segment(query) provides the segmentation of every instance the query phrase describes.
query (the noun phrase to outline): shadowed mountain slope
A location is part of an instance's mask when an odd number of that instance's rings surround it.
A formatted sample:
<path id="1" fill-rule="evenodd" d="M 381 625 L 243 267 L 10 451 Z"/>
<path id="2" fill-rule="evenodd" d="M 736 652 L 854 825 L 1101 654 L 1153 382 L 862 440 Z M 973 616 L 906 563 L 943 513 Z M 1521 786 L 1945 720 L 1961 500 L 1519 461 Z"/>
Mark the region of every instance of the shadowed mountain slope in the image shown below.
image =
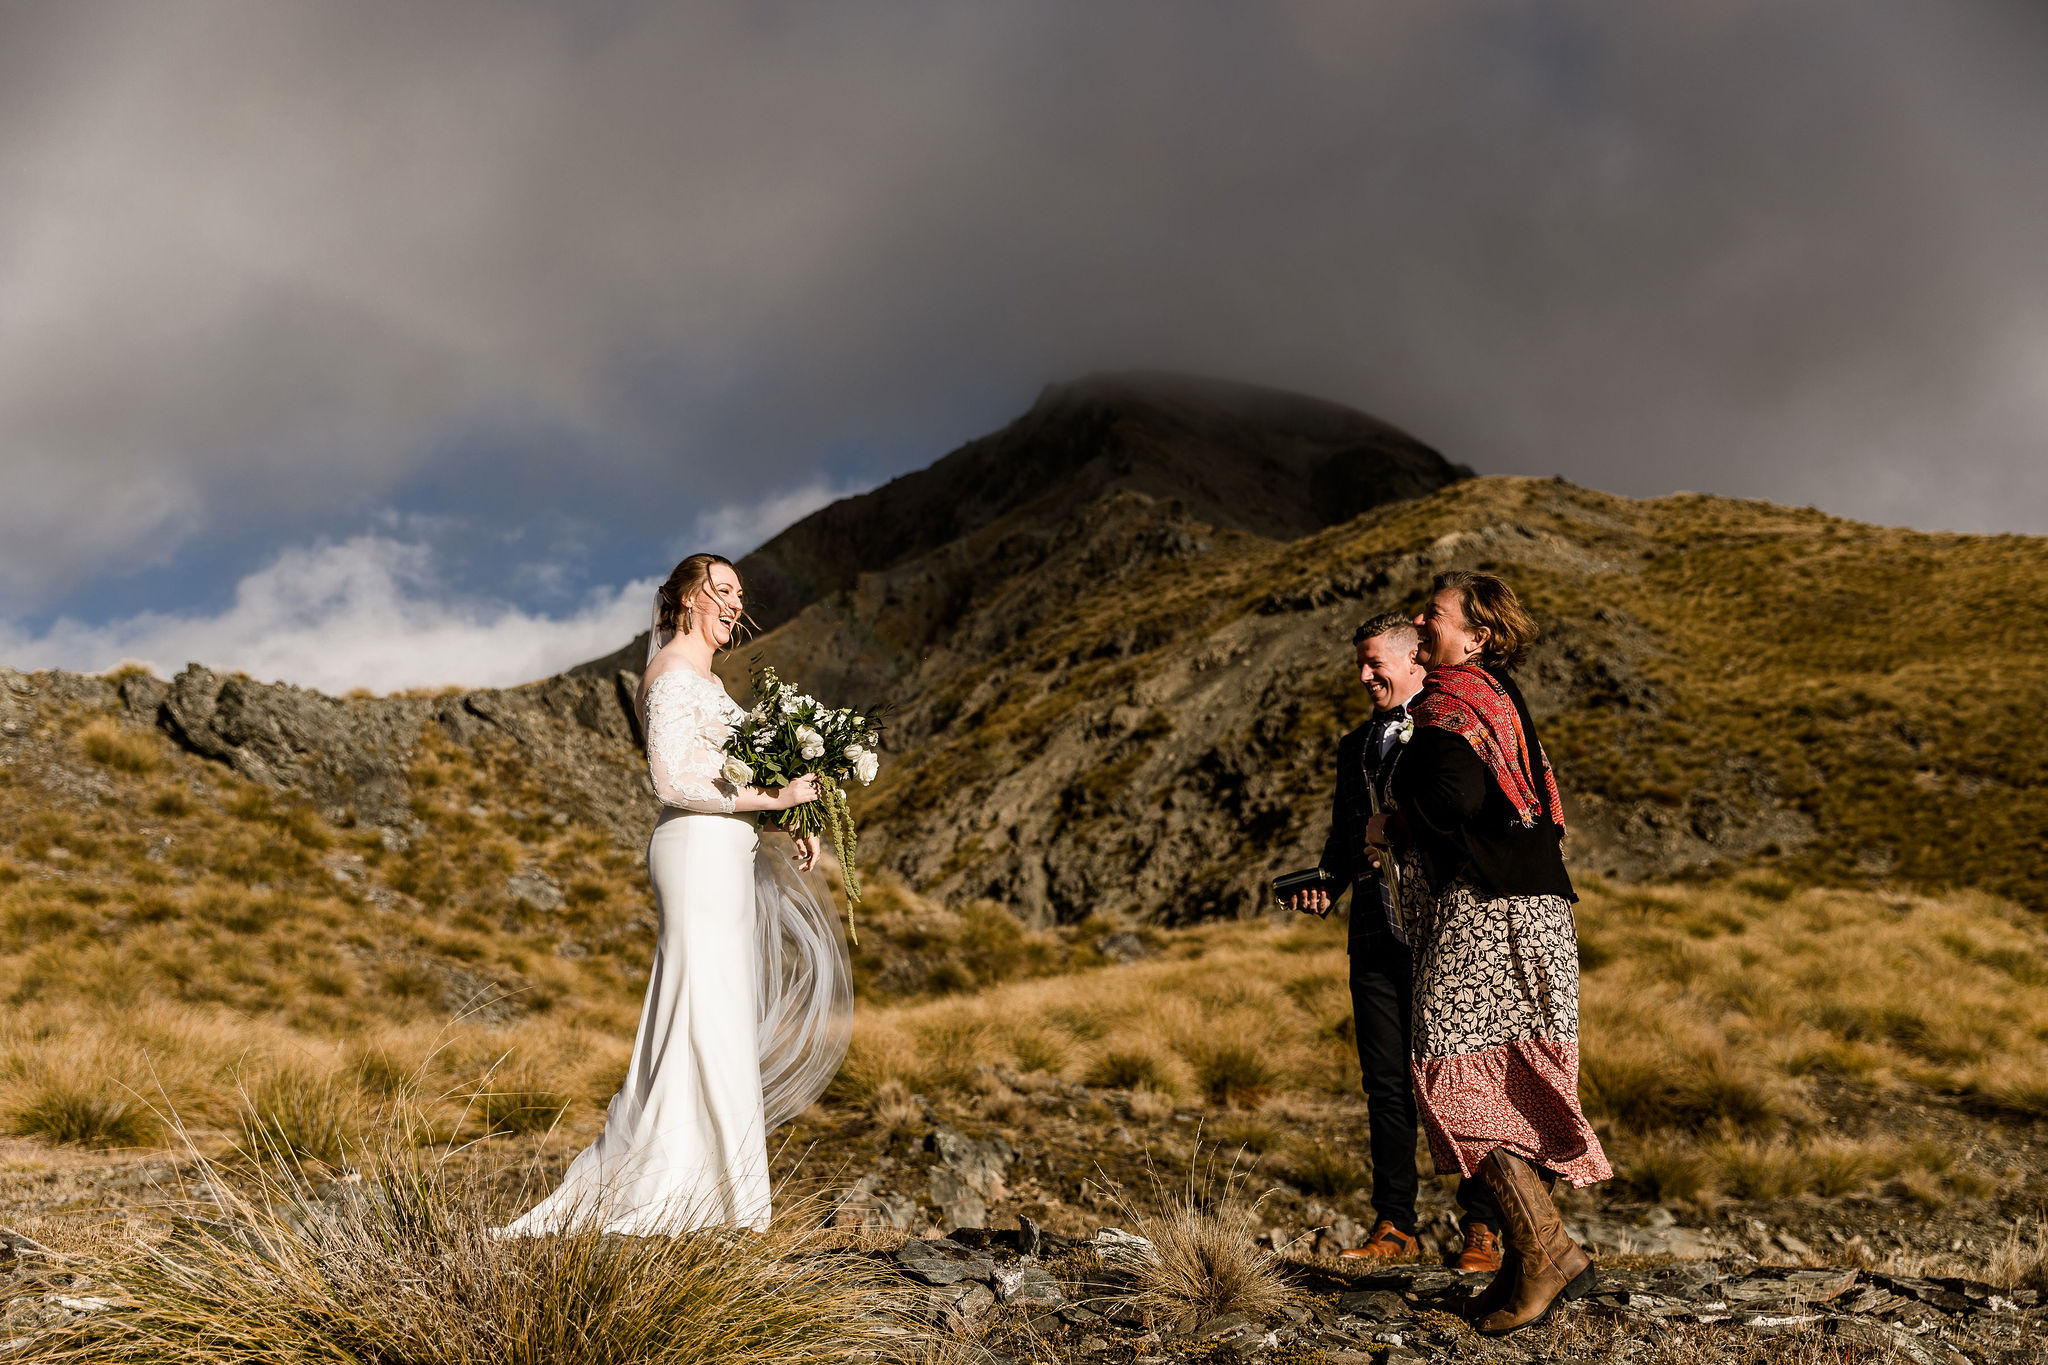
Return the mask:
<path id="1" fill-rule="evenodd" d="M 1254 910 L 1270 874 L 1313 861 L 1324 831 L 1335 740 L 1370 709 L 1351 671 L 1349 637 L 1359 620 L 1388 608 L 1414 610 L 1435 571 L 1481 566 L 1514 580 L 1545 627 L 1524 679 L 1568 794 L 1575 868 L 1632 879 L 1761 862 L 1824 880 L 1978 885 L 2041 908 L 2048 869 L 2048 759 L 2026 736 L 2048 700 L 2048 540 L 1918 534 L 1851 523 L 1815 512 L 1694 495 L 1639 502 L 1552 481 L 1481 478 L 1286 543 L 1201 525 L 1173 503 L 1112 489 L 1054 528 L 996 522 L 950 546 L 861 579 L 749 648 L 824 695 L 897 703 L 891 765 L 861 805 L 879 857 L 924 891 L 951 899 L 990 897 L 1038 918 L 1072 920 L 1097 912 L 1172 921 Z"/>

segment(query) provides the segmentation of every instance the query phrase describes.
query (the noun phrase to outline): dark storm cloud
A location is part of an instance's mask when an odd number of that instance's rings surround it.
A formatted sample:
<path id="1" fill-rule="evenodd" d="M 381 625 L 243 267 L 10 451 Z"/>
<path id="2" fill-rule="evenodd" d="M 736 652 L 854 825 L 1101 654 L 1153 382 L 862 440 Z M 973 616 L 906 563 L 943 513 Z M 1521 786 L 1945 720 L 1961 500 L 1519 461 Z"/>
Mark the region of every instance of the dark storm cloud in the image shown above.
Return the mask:
<path id="1" fill-rule="evenodd" d="M 1553 472 L 1632 494 L 1701 487 L 1925 526 L 2048 531 L 2048 38 L 2039 9 L 1899 4 L 905 5 L 183 4 L 0 7 L 0 590 L 22 611 L 81 581 L 166 559 L 191 537 L 394 500 L 480 445 L 531 471 L 536 503 L 595 488 L 636 531 L 749 524 L 755 506 L 920 463 L 1020 408 L 1040 382 L 1103 366 L 1180 366 L 1298 387 L 1376 410 L 1485 472 Z M 519 489 L 495 488 L 491 516 L 518 521 Z"/>

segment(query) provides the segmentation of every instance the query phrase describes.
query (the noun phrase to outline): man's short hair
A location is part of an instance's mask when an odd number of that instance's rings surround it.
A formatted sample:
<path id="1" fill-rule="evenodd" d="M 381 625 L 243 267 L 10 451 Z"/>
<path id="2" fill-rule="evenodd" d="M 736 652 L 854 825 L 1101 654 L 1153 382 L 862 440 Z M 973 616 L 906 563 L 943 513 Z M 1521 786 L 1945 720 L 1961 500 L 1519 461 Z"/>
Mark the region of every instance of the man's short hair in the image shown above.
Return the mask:
<path id="1" fill-rule="evenodd" d="M 1420 634 L 1411 617 L 1399 611 L 1390 611 L 1374 616 L 1358 627 L 1353 638 L 1354 648 L 1374 638 L 1389 636 L 1415 644 L 1420 644 Z"/>

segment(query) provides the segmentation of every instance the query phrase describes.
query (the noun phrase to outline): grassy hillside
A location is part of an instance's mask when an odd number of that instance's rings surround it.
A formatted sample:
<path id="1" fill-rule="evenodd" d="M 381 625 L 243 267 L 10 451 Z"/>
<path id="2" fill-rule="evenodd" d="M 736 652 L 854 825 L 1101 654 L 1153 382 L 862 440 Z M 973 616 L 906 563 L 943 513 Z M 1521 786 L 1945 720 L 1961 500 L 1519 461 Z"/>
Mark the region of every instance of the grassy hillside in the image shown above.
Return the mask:
<path id="1" fill-rule="evenodd" d="M 1187 528 L 1166 508 L 1128 494 L 1113 499 L 939 609 L 914 591 L 918 570 L 896 570 L 764 637 L 757 651 L 800 677 L 829 676 L 840 689 L 885 689 L 898 701 L 897 758 L 863 806 L 882 858 L 931 895 L 998 898 L 1038 917 L 1073 920 L 1099 913 L 1176 920 L 1255 908 L 1263 877 L 1312 856 L 1323 834 L 1333 742 L 1368 709 L 1349 667 L 1350 629 L 1380 609 L 1414 609 L 1434 571 L 1473 565 L 1504 573 L 1524 591 L 1546 631 L 1524 679 L 1565 783 L 1579 871 L 1628 877 L 1698 875 L 1753 865 L 1838 886 L 1974 887 L 2048 909 L 2048 755 L 2030 736 L 2048 701 L 2048 543 L 2036 538 L 1935 535 L 1867 526 L 1813 512 L 1694 495 L 1639 502 L 1548 480 L 1471 480 L 1289 544 Z M 1008 545 L 998 525 L 983 550 Z"/>
<path id="2" fill-rule="evenodd" d="M 68 1236 L 141 1197 L 80 1154 L 104 1148 L 176 1149 L 172 1111 L 203 1150 L 226 1155 L 259 1141 L 336 1162 L 411 1081 L 423 1086 L 432 1130 L 514 1163 L 552 1123 L 546 1161 L 556 1164 L 593 1133 L 626 1060 L 653 928 L 641 869 L 598 831 L 522 815 L 539 803 L 519 758 L 428 744 L 415 760 L 421 832 L 404 847 L 327 820 L 98 711 L 48 707 L 0 787 L 0 994 L 7 1001 L 0 1079 L 0 1153 L 16 1175 L 0 1219 Z M 1776 1221 L 1916 1218 L 1948 1240 L 1986 1237 L 2048 1195 L 2024 1148 L 2048 1112 L 2048 931 L 2037 916 L 1981 892 L 1936 896 L 1800 886 L 1772 874 L 1634 888 L 1588 877 L 1582 909 L 1586 1099 L 1622 1175 L 1599 1199 L 1774 1207 Z M 783 1154 L 838 1178 L 905 1160 L 901 1144 L 938 1116 L 1006 1136 L 1032 1156 L 1008 1206 L 1056 1227 L 1088 1231 L 1104 1174 L 1131 1182 L 1220 1143 L 1282 1189 L 1263 1216 L 1299 1228 L 1331 1209 L 1368 1216 L 1340 923 L 1220 923 L 1128 933 L 1106 919 L 1035 932 L 996 903 L 939 904 L 878 876 L 857 965 L 862 1002 L 853 1054 L 827 1101 L 799 1124 Z M 1802 1212 L 1783 1201 L 1807 1194 L 1848 1212 Z M 558 887 L 559 905 L 520 899 Z"/>

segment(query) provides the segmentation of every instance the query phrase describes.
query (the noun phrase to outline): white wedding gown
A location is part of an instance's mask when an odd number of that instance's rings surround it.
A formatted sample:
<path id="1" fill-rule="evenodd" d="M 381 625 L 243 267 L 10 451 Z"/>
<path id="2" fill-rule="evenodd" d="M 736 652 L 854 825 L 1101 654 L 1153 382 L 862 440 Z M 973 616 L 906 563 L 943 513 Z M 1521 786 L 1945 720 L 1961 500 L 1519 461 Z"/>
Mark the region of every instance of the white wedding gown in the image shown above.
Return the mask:
<path id="1" fill-rule="evenodd" d="M 557 1191 L 502 1231 L 509 1236 L 540 1235 L 590 1227 L 630 1235 L 672 1233 L 713 1226 L 767 1227 L 772 1203 L 765 1134 L 815 1101 L 843 1059 L 851 1027 L 851 987 L 846 951 L 828 895 L 796 873 L 779 834 L 761 857 L 753 817 L 733 814 L 736 789 L 719 774 L 730 729 L 746 715 L 715 680 L 684 666 L 660 674 L 646 691 L 649 776 L 665 808 L 649 843 L 647 862 L 659 909 L 658 941 L 627 1076 L 610 1104 L 603 1134 L 573 1161 Z"/>

